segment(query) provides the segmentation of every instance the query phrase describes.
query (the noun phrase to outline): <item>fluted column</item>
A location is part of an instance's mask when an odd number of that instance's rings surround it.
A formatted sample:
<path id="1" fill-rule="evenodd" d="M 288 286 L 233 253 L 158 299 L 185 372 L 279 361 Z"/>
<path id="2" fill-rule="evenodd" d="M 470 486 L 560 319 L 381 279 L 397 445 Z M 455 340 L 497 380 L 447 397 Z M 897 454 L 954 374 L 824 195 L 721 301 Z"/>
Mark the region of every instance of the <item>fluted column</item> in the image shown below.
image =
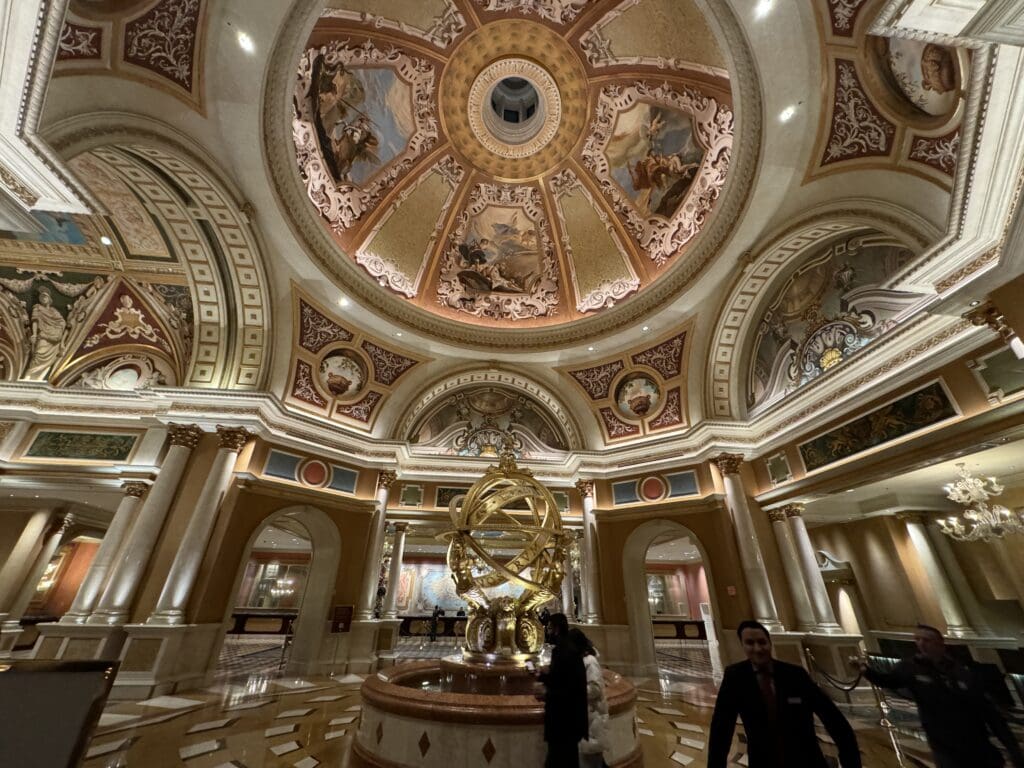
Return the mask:
<path id="1" fill-rule="evenodd" d="M 778 614 L 746 495 L 739 473 L 739 468 L 743 460 L 741 455 L 724 453 L 710 459 L 723 477 L 727 505 L 732 519 L 743 569 L 756 619 L 773 631 L 783 631 Z"/>
<path id="2" fill-rule="evenodd" d="M 197 425 L 183 425 L 171 424 L 168 429 L 170 445 L 154 482 L 123 545 L 117 553 L 99 601 L 87 623 L 112 625 L 123 624 L 128 620 L 131 606 L 173 500 L 176 494 L 190 454 L 204 433 Z"/>
<path id="3" fill-rule="evenodd" d="M 783 509 L 773 509 L 767 511 L 779 547 L 783 568 L 792 597 L 797 621 L 797 628 L 803 631 L 812 631 L 816 624 L 815 614 L 802 572 L 799 555 Z"/>
<path id="4" fill-rule="evenodd" d="M 23 584 L 27 578 L 34 561 L 33 555 L 44 536 L 53 515 L 53 509 L 41 509 L 32 514 L 22 531 L 10 554 L 0 570 L 0 622 L 5 619 Z"/>
<path id="5" fill-rule="evenodd" d="M 926 524 L 925 529 L 944 569 L 960 601 L 972 629 L 980 635 L 991 635 L 992 631 L 985 617 L 983 609 L 959 562 L 948 538 L 939 528 L 935 521 L 931 520 Z"/>
<path id="6" fill-rule="evenodd" d="M 940 609 L 947 624 L 947 635 L 954 637 L 973 637 L 977 634 L 970 625 L 953 586 L 940 562 L 939 557 L 925 529 L 926 519 L 925 515 L 909 513 L 897 515 L 905 523 L 910 539 L 921 561 L 939 604 Z"/>
<path id="7" fill-rule="evenodd" d="M 581 618 L 588 624 L 597 624 L 601 622 L 599 593 L 599 582 L 596 534 L 596 526 L 593 513 L 594 505 L 594 483 L 590 480 L 580 480 L 575 484 L 582 497 L 583 507 L 583 544 L 581 598 L 582 603 Z"/>
<path id="8" fill-rule="evenodd" d="M 783 510 L 798 553 L 798 560 L 806 589 L 811 601 L 816 625 L 816 631 L 831 634 L 840 634 L 844 631 L 837 621 L 828 593 L 803 516 L 804 506 L 800 504 L 789 504 Z"/>
<path id="9" fill-rule="evenodd" d="M 44 535 L 43 544 L 17 595 L 11 605 L 6 621 L 10 623 L 18 623 L 24 614 L 34 596 L 39 582 L 61 543 L 64 536 L 70 528 L 74 521 L 74 516 L 71 512 L 54 519 Z"/>
<path id="10" fill-rule="evenodd" d="M 373 611 L 377 596 L 387 519 L 387 506 L 390 488 L 397 478 L 396 472 L 383 470 L 378 474 L 377 493 L 377 508 L 374 516 L 369 549 L 366 554 L 363 578 L 363 585 L 356 617 L 360 620 L 369 620 L 373 618 Z"/>
<path id="11" fill-rule="evenodd" d="M 95 607 L 125 538 L 136 516 L 136 512 L 148 487 L 145 482 L 130 481 L 123 484 L 124 495 L 116 511 L 68 612 L 59 620 L 63 624 L 81 624 L 86 622 Z"/>
<path id="12" fill-rule="evenodd" d="M 183 536 L 154 611 L 146 624 L 167 626 L 183 624 L 185 620 L 185 611 L 211 535 L 224 494 L 230 483 L 238 453 L 252 436 L 245 428 L 218 426 L 219 448 Z"/>
<path id="13" fill-rule="evenodd" d="M 383 619 L 397 619 L 397 595 L 399 587 L 406 534 L 409 524 L 405 522 L 396 522 L 394 526 L 395 532 L 390 564 L 387 591 L 385 598 L 383 615 Z"/>

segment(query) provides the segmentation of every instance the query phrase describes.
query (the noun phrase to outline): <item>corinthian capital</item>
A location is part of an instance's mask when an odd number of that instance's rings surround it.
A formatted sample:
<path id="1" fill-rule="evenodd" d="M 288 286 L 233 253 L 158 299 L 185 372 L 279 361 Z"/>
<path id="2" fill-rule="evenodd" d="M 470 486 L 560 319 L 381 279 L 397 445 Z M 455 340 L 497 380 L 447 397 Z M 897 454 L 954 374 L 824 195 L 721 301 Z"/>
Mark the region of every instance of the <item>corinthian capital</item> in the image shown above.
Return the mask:
<path id="1" fill-rule="evenodd" d="M 787 516 L 782 507 L 774 509 L 766 510 L 766 513 L 771 523 L 784 523 Z"/>
<path id="2" fill-rule="evenodd" d="M 140 498 L 144 495 L 149 487 L 147 483 L 136 481 L 128 481 L 123 483 L 122 489 L 123 488 L 125 495 Z"/>
<path id="3" fill-rule="evenodd" d="M 594 482 L 591 480 L 581 480 L 576 481 L 575 486 L 583 498 L 587 498 L 593 496 L 594 486 Z"/>
<path id="4" fill-rule="evenodd" d="M 248 430 L 243 427 L 228 427 L 217 425 L 216 429 L 219 440 L 219 447 L 227 449 L 234 452 L 240 451 L 248 441 L 252 438 L 252 434 Z"/>
<path id="5" fill-rule="evenodd" d="M 783 506 L 781 510 L 787 518 L 800 517 L 803 515 L 805 508 L 803 504 L 799 503 L 794 503 Z"/>
<path id="6" fill-rule="evenodd" d="M 738 474 L 740 466 L 743 462 L 743 456 L 739 454 L 722 453 L 714 457 L 710 458 L 710 462 L 716 466 L 722 475 Z"/>
<path id="7" fill-rule="evenodd" d="M 389 470 L 381 470 L 378 475 L 377 486 L 379 488 L 389 489 L 396 480 L 397 476 L 396 472 Z"/>
<path id="8" fill-rule="evenodd" d="M 204 433 L 202 429 L 197 425 L 193 424 L 176 424 L 172 423 L 168 427 L 171 445 L 182 446 L 191 449 L 195 448 Z"/>

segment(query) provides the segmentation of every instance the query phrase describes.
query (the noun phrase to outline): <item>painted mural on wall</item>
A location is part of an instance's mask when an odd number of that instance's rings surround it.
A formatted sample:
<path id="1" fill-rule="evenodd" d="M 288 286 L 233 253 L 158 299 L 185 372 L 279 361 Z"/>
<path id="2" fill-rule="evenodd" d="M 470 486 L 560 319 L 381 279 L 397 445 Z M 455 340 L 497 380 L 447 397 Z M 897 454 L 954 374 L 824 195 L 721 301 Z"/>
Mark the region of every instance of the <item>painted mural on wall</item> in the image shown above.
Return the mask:
<path id="1" fill-rule="evenodd" d="M 928 115 L 941 116 L 948 114 L 955 108 L 960 97 L 960 75 L 955 52 L 951 49 L 936 44 L 901 38 L 884 38 L 886 74 L 897 93 L 915 108 Z"/>
<path id="2" fill-rule="evenodd" d="M 772 403 L 831 370 L 894 327 L 902 314 L 917 304 L 921 296 L 881 287 L 914 257 L 912 252 L 885 235 L 864 234 L 838 241 L 811 254 L 778 291 L 765 311 L 755 337 L 753 363 L 749 373 L 748 406 L 756 407 Z"/>
<path id="3" fill-rule="evenodd" d="M 441 401 L 416 423 L 407 438 L 421 448 L 443 455 L 479 456 L 496 457 L 508 440 L 518 458 L 548 457 L 555 451 L 567 451 L 568 441 L 563 431 L 543 406 L 524 393 L 498 386 L 482 386 L 456 392 Z"/>
<path id="4" fill-rule="evenodd" d="M 129 389 L 176 384 L 184 380 L 192 350 L 193 329 L 191 297 L 187 286 L 147 284 L 117 276 L 53 271 L 34 271 L 0 266 L 0 375 L 7 380 L 49 381 L 60 386 L 72 384 L 90 388 Z"/>
<path id="5" fill-rule="evenodd" d="M 117 462 L 125 461 L 129 458 L 139 436 L 132 434 L 101 434 L 42 430 L 38 432 L 24 455 L 31 458 L 80 460 Z"/>
<path id="6" fill-rule="evenodd" d="M 403 566 L 397 597 L 397 604 L 400 610 L 405 610 L 411 614 L 430 614 L 436 605 L 453 615 L 458 610 L 467 608 L 465 601 L 457 594 L 451 572 L 445 563 L 418 563 Z M 487 590 L 488 595 L 494 598 L 501 596 L 516 598 L 522 593 L 523 587 L 512 584 L 504 584 L 499 587 Z"/>
<path id="7" fill-rule="evenodd" d="M 18 231 L 0 230 L 0 239 L 72 245 L 86 245 L 87 239 L 75 217 L 69 214 L 56 212 L 35 211 L 29 214 L 36 222 L 39 230 L 33 231 Z"/>
<path id="8" fill-rule="evenodd" d="M 657 215 L 670 219 L 680 206 L 695 178 L 704 153 L 694 140 L 691 116 L 677 110 L 644 102 L 640 102 L 617 116 L 612 137 L 605 151 L 612 176 L 643 216 Z"/>
<path id="9" fill-rule="evenodd" d="M 800 445 L 799 449 L 808 472 L 813 470 L 921 429 L 957 415 L 956 409 L 940 383 L 936 382 L 925 387 Z"/>

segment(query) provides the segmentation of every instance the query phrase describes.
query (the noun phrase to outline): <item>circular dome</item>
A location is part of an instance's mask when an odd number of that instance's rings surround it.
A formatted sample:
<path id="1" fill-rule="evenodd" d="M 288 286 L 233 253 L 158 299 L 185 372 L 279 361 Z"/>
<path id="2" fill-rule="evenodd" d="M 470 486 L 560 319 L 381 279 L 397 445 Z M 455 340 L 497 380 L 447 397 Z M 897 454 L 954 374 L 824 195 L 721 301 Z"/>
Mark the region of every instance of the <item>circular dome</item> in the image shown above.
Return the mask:
<path id="1" fill-rule="evenodd" d="M 371 18 L 339 1 L 324 12 L 303 46 L 292 91 L 291 141 L 305 202 L 282 188 L 282 196 L 316 258 L 337 281 L 396 321 L 449 340 L 481 346 L 544 346 L 607 332 L 676 297 L 717 252 L 743 202 L 751 169 L 736 170 L 732 82 L 713 29 L 733 29 L 728 9 L 718 9 L 712 25 L 694 0 L 627 0 L 602 12 L 545 14 L 543 4 L 450 13 L 427 22 L 424 15 L 404 17 L 398 7 Z M 319 232 L 311 231 L 310 214 L 319 219 Z"/>

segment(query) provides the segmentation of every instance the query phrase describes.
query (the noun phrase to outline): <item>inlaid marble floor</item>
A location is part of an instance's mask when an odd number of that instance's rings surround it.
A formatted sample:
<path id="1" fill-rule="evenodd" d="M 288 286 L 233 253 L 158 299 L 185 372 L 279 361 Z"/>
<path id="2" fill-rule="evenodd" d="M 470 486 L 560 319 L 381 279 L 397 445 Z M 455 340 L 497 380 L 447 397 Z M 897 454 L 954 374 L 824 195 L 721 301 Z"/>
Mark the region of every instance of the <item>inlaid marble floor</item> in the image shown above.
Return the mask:
<path id="1" fill-rule="evenodd" d="M 260 675 L 228 680 L 207 689 L 135 703 L 109 704 L 90 746 L 85 768 L 160 768 L 183 765 L 192 768 L 257 768 L 345 766 L 360 712 L 359 675 L 301 680 Z M 711 682 L 696 682 L 667 673 L 658 678 L 638 679 L 637 723 L 647 768 L 675 768 L 680 765 L 705 768 L 707 730 L 716 691 Z M 884 733 L 870 719 L 854 718 L 866 767 L 887 768 L 898 765 Z M 922 743 L 906 739 L 909 754 L 923 758 L 927 751 Z M 742 736 L 739 729 L 733 752 L 736 764 L 744 765 Z M 930 761 L 920 760 L 910 765 L 931 766 Z M 825 736 L 825 752 L 832 752 Z"/>

